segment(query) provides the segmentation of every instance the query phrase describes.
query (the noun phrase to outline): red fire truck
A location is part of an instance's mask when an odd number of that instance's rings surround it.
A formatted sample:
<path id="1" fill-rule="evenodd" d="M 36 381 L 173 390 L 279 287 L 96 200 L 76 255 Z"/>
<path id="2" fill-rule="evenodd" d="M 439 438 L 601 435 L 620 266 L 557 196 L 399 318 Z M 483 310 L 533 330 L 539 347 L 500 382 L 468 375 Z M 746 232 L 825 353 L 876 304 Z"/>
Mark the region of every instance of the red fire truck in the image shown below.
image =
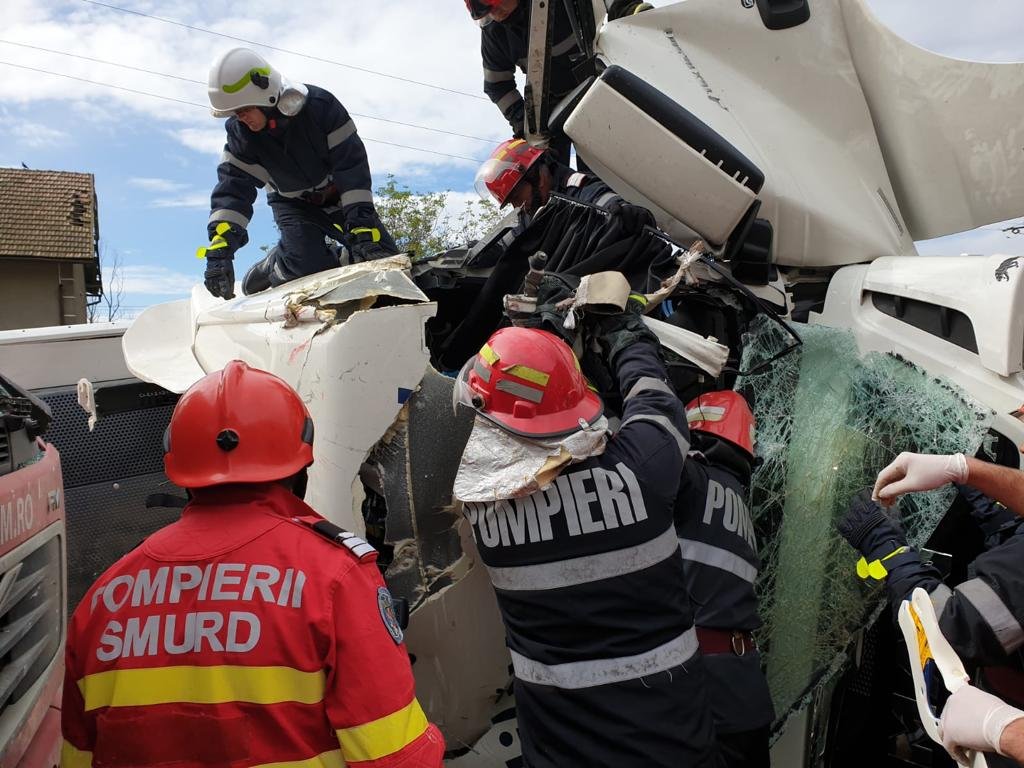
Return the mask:
<path id="1" fill-rule="evenodd" d="M 65 513 L 61 463 L 57 448 L 41 439 L 52 418 L 48 405 L 0 374 L 0 767 L 46 768 L 60 763 L 60 694 L 63 670 L 66 605 Z"/>

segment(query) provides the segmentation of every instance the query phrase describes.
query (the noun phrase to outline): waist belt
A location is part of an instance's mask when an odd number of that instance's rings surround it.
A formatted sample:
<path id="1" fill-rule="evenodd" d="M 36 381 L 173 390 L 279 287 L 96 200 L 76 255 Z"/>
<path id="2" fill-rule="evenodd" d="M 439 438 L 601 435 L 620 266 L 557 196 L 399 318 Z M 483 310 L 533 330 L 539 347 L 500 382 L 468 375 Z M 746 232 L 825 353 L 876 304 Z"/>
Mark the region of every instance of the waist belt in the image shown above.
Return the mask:
<path id="1" fill-rule="evenodd" d="M 323 188 L 302 194 L 302 199 L 315 206 L 322 207 L 329 207 L 337 204 L 340 199 L 340 191 L 336 185 L 332 183 Z"/>
<path id="2" fill-rule="evenodd" d="M 701 651 L 703 655 L 732 654 L 739 656 L 745 655 L 748 651 L 752 652 L 757 650 L 756 641 L 750 631 L 732 630 L 723 630 L 699 626 L 695 628 Z"/>

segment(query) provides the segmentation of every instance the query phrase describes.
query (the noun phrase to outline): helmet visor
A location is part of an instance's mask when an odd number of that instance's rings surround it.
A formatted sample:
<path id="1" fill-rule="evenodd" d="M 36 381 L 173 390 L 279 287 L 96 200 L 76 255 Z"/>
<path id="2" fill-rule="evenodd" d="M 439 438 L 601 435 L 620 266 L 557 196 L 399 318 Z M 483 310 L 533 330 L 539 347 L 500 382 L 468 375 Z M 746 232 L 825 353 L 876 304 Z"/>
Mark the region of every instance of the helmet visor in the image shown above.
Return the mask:
<path id="1" fill-rule="evenodd" d="M 524 178 L 525 170 L 521 163 L 491 158 L 482 164 L 475 177 L 474 186 L 479 196 L 486 201 L 495 200 L 500 207 L 505 205 L 514 188 Z"/>
<path id="2" fill-rule="evenodd" d="M 453 411 L 457 412 L 460 405 L 468 407 L 478 411 L 485 406 L 485 400 L 482 394 L 474 389 L 470 384 L 470 376 L 473 372 L 479 377 L 486 380 L 490 378 L 491 373 L 479 360 L 479 355 L 473 355 L 464 365 L 456 377 L 453 392 Z"/>

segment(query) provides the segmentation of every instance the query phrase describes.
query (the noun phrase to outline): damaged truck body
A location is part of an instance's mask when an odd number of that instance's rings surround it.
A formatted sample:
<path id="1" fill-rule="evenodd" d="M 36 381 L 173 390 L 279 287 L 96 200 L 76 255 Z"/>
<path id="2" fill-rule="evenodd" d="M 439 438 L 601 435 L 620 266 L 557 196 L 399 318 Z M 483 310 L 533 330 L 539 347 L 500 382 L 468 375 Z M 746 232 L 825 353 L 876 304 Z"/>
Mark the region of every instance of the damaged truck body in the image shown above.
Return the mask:
<path id="1" fill-rule="evenodd" d="M 623 272 L 632 289 L 659 297 L 651 316 L 660 329 L 674 387 L 684 402 L 702 391 L 739 386 L 755 394 L 761 459 L 751 505 L 765 569 L 759 587 L 767 620 L 761 641 L 778 715 L 774 752 L 778 766 L 841 765 L 866 758 L 930 765 L 929 743 L 916 725 L 911 681 L 886 621 L 879 621 L 883 596 L 856 583 L 852 556 L 833 531 L 844 500 L 899 450 L 975 452 L 1017 467 L 1024 438 L 1024 279 L 1015 257 L 921 257 L 913 242 L 1004 220 L 1024 211 L 1024 116 L 1006 107 L 1024 97 L 1024 65 L 955 61 L 914 47 L 877 22 L 863 0 L 804 2 L 688 0 L 608 23 L 602 0 L 564 0 L 584 52 L 580 88 L 556 105 L 544 93 L 549 3 L 535 1 L 527 84 L 528 128 L 537 139 L 554 126 L 572 137 L 579 156 L 622 196 L 653 210 L 659 226 L 626 237 L 606 212 L 556 196 L 521 233 L 511 217 L 466 249 L 347 266 L 223 303 L 196 286 L 190 298 L 151 307 L 129 326 L 0 334 L 3 371 L 52 404 L 58 419 L 49 436 L 65 458 L 70 607 L 102 568 L 175 514 L 159 466 L 159 434 L 177 394 L 235 357 L 281 376 L 300 392 L 316 422 L 317 440 L 306 500 L 320 513 L 377 546 L 390 588 L 412 608 L 406 636 L 421 704 L 446 735 L 455 767 L 520 765 L 507 649 L 489 581 L 450 492 L 471 417 L 452 408 L 450 377 L 516 305 L 503 297 L 520 293 L 533 256 L 544 253 L 543 269 L 574 279 L 607 269 Z M 927 547 L 957 575 L 975 554 L 961 499 L 940 492 L 913 499 L 905 513 L 913 543 Z M 93 434 L 71 406 L 79 377 L 98 420 Z"/>

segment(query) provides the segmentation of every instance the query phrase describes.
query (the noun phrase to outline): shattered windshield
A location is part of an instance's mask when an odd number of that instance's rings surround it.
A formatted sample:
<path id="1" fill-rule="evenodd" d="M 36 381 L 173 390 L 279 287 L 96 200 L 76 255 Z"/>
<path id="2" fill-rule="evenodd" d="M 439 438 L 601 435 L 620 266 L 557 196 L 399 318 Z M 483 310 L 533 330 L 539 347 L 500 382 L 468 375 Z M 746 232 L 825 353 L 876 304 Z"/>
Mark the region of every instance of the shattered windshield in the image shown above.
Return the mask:
<path id="1" fill-rule="evenodd" d="M 853 633 L 878 613 L 885 598 L 883 589 L 867 586 L 855 576 L 856 554 L 837 533 L 836 524 L 855 492 L 872 485 L 877 472 L 902 451 L 973 454 L 983 442 L 992 414 L 957 388 L 896 357 L 873 352 L 861 357 L 851 332 L 820 326 L 800 326 L 803 346 L 772 364 L 762 375 L 743 377 L 738 385 L 754 395 L 757 424 L 757 455 L 763 460 L 753 479 L 751 510 L 759 536 L 762 568 L 758 584 L 764 626 L 759 633 L 770 688 L 780 719 L 802 706 L 842 665 Z M 957 494 L 955 487 L 948 485 L 939 490 L 905 496 L 898 511 L 911 545 L 923 545 Z M 788 342 L 777 327 L 762 318 L 753 323 L 745 341 L 743 370 L 750 370 Z"/>

